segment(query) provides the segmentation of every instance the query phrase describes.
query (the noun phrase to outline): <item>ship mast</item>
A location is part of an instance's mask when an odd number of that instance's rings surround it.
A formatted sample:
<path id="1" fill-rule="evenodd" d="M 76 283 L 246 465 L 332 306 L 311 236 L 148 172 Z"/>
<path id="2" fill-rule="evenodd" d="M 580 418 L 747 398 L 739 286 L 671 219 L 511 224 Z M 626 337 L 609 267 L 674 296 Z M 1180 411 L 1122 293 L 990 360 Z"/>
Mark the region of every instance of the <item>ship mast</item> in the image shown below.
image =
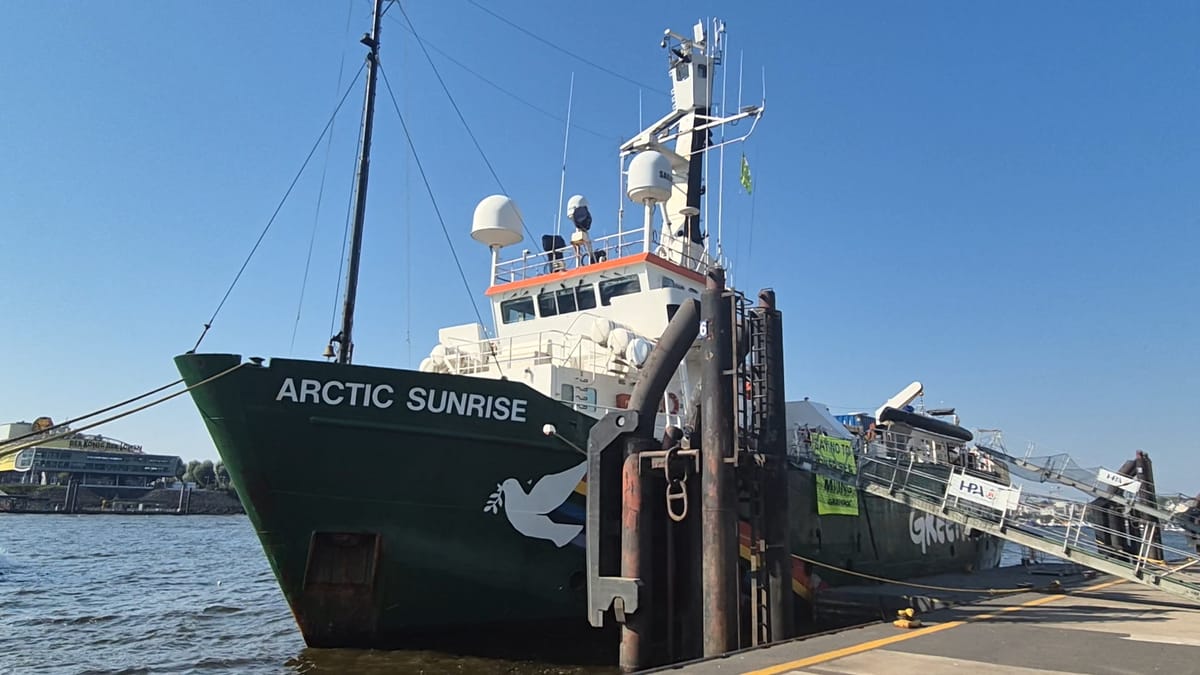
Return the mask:
<path id="1" fill-rule="evenodd" d="M 355 207 L 353 227 L 350 242 L 350 253 L 341 333 L 331 338 L 331 342 L 338 342 L 340 346 L 337 355 L 338 364 L 350 364 L 353 350 L 352 332 L 358 280 L 362 237 L 366 205 L 377 76 L 378 69 L 379 41 L 382 13 L 382 0 L 374 0 L 372 32 L 359 41 L 370 49 L 367 56 L 367 78 L 355 191 Z"/>

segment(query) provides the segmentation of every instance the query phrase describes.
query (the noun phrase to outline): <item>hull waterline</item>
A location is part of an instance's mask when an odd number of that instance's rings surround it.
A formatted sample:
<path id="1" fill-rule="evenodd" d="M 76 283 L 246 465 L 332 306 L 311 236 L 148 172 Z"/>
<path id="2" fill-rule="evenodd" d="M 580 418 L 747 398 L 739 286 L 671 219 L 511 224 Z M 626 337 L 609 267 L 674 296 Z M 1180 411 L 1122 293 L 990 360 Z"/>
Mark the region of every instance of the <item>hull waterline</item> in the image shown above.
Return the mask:
<path id="1" fill-rule="evenodd" d="M 306 642 L 312 647 L 425 647 L 460 636 L 540 635 L 547 629 L 598 637 L 585 620 L 583 531 L 585 486 L 582 454 L 593 419 L 518 382 L 277 358 L 268 364 L 249 362 L 191 393 L 231 477 Z M 859 516 L 817 515 L 814 476 L 797 469 L 789 473 L 793 552 L 840 567 L 891 578 L 992 566 L 999 555 L 995 541 L 964 536 L 953 527 L 881 499 L 861 496 Z M 194 384 L 242 363 L 239 355 L 186 354 L 175 360 L 187 383 Z M 795 561 L 794 590 L 808 600 L 823 586 L 862 582 L 855 577 Z M 546 423 L 553 424 L 566 442 L 541 432 Z"/>

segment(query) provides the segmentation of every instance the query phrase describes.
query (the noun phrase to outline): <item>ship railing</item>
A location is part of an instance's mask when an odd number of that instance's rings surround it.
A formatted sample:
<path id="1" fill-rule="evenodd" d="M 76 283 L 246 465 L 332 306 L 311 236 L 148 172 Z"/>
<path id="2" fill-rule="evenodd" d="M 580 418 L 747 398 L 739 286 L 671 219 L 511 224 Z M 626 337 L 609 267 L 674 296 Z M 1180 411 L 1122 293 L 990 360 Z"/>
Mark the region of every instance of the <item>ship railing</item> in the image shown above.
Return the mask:
<path id="1" fill-rule="evenodd" d="M 623 412 L 629 409 L 617 406 L 600 404 L 590 401 L 586 401 L 575 398 L 563 398 L 560 394 L 556 399 L 561 403 L 598 419 L 611 412 Z M 668 413 L 662 412 L 665 408 L 665 404 L 660 404 L 660 409 L 655 418 L 655 437 L 659 437 L 668 426 L 672 426 L 682 429 L 688 424 L 686 415 L 679 413 Z"/>
<path id="2" fill-rule="evenodd" d="M 477 341 L 450 339 L 443 343 L 445 350 L 445 363 L 451 373 L 468 375 L 486 373 L 497 367 L 502 371 L 519 366 L 550 364 L 558 366 L 568 366 L 591 372 L 606 367 L 610 359 L 607 351 L 592 340 L 590 336 L 559 330 L 544 330 L 538 332 Z"/>
<path id="3" fill-rule="evenodd" d="M 863 455 L 859 467 L 859 482 L 886 486 L 892 494 L 905 494 L 940 503 L 942 511 L 955 511 L 1003 526 L 1014 528 L 1057 546 L 1061 551 L 1080 550 L 1125 564 L 1137 572 L 1143 571 L 1162 576 L 1175 574 L 1183 568 L 1200 565 L 1200 555 L 1162 540 L 1162 525 L 1152 520 L 1130 518 L 1130 513 L 1119 505 L 1107 506 L 1103 504 L 1018 492 L 1016 501 L 989 507 L 960 497 L 949 483 L 963 476 L 960 466 L 923 464 L 913 461 L 889 460 Z M 1047 500 L 1053 501 L 1053 517 L 1046 523 L 1031 515 L 1043 512 Z"/>
<path id="4" fill-rule="evenodd" d="M 503 284 L 584 267 L 605 260 L 611 260 L 641 253 L 652 253 L 693 271 L 704 273 L 713 262 L 703 247 L 690 246 L 688 240 L 668 235 L 664 238 L 655 229 L 648 237 L 643 229 L 624 230 L 576 245 L 569 242 L 564 246 L 538 252 L 524 249 L 518 257 L 497 261 L 493 267 L 492 285 Z M 694 248 L 700 248 L 700 254 L 689 253 Z"/>

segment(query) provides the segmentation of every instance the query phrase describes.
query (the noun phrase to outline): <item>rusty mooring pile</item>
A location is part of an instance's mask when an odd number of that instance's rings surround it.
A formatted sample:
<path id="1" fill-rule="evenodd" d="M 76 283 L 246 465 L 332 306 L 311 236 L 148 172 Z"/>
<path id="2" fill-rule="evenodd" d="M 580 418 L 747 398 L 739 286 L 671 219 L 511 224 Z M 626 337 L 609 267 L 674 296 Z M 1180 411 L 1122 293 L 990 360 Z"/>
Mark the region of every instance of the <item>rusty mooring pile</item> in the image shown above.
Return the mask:
<path id="1" fill-rule="evenodd" d="M 788 529 L 782 318 L 771 290 L 762 290 L 756 307 L 725 286 L 724 271 L 710 270 L 700 303 L 692 299 L 680 306 L 647 362 L 626 411 L 610 412 L 591 429 L 588 446 L 587 536 L 587 582 L 589 622 L 596 627 L 604 626 L 606 615 L 621 625 L 620 666 L 626 672 L 787 638 L 794 633 Z M 669 426 L 656 433 L 656 414 L 668 382 L 699 337 L 703 365 L 700 399 L 684 428 Z M 749 525 L 747 530 L 739 543 L 739 520 Z M 748 560 L 742 563 L 738 547 L 746 546 Z"/>

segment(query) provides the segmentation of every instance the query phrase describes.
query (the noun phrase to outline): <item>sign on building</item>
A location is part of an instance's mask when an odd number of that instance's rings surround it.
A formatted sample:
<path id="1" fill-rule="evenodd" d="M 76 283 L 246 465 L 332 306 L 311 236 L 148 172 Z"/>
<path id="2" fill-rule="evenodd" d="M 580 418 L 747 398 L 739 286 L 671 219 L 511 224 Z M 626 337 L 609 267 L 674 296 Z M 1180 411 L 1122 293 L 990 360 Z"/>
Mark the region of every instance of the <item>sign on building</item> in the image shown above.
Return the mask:
<path id="1" fill-rule="evenodd" d="M 821 475 L 815 475 L 818 515 L 844 515 L 857 516 L 859 512 L 859 502 L 858 491 L 855 486 Z"/>
<path id="2" fill-rule="evenodd" d="M 840 439 L 814 433 L 811 438 L 811 447 L 815 461 L 819 465 L 852 475 L 856 475 L 857 463 L 852 443 L 848 440 Z"/>
<path id="3" fill-rule="evenodd" d="M 1135 495 L 1140 491 L 1141 483 L 1138 479 L 1110 471 L 1100 467 L 1097 474 L 1097 478 L 1100 482 L 1117 487 L 1131 496 Z"/>
<path id="4" fill-rule="evenodd" d="M 947 488 L 947 497 L 954 497 L 966 500 L 1004 512 L 1017 507 L 1020 495 L 1020 488 L 1007 486 L 964 473 L 954 472 L 950 477 Z"/>

